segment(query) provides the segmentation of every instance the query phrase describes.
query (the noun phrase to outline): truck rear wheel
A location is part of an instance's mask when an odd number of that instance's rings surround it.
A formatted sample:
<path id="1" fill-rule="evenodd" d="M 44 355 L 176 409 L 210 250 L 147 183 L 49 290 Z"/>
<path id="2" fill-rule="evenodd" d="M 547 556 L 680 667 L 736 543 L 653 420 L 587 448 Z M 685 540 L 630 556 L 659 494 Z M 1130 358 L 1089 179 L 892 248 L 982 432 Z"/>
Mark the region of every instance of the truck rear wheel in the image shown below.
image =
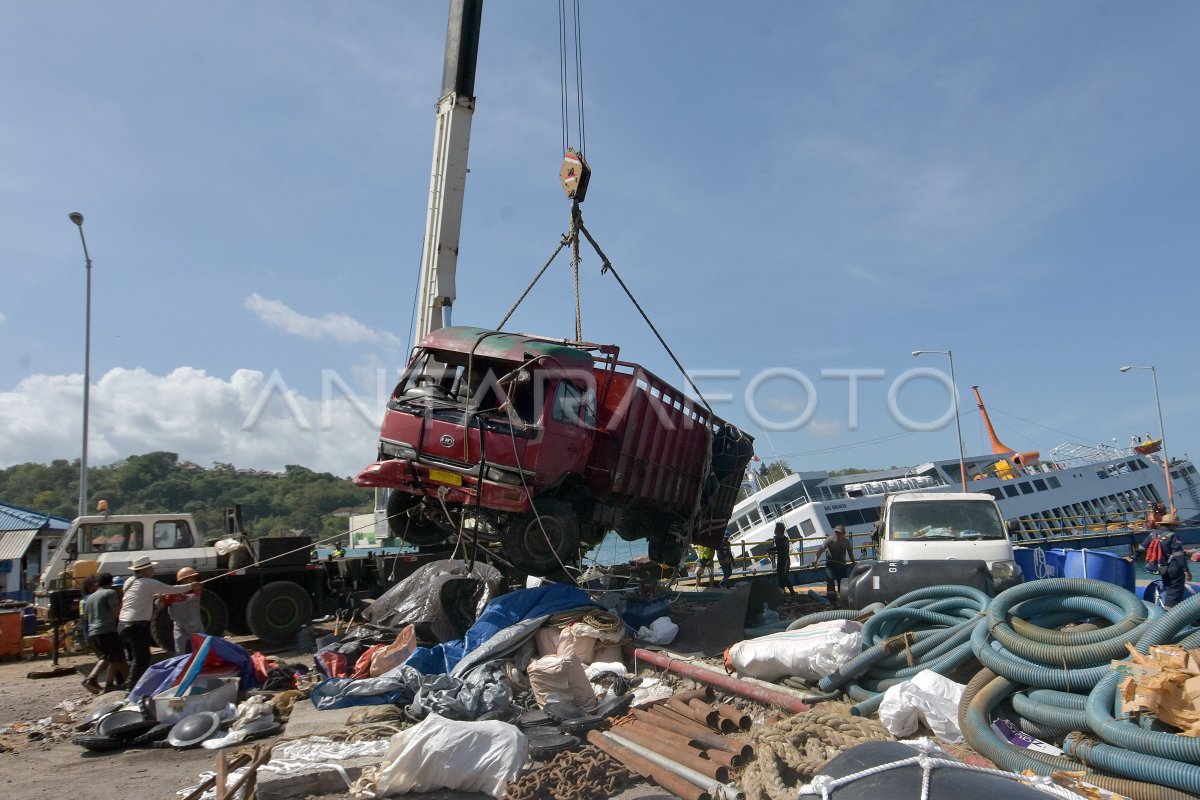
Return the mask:
<path id="1" fill-rule="evenodd" d="M 518 515 L 510 523 L 505 541 L 505 556 L 518 568 L 533 576 L 543 576 L 560 569 L 562 563 L 573 559 L 577 552 L 579 544 L 578 520 L 571 506 L 563 501 L 551 499 L 544 499 L 536 502 L 533 510 Z"/>
<path id="2" fill-rule="evenodd" d="M 423 498 L 396 490 L 390 490 L 387 503 L 388 525 L 392 534 L 411 545 L 419 547 L 429 547 L 443 542 L 446 538 L 446 533 L 435 524 L 427 520 L 421 512 L 420 505 Z"/>
<path id="3" fill-rule="evenodd" d="M 274 581 L 263 586 L 252 596 L 246 607 L 246 622 L 252 634 L 263 641 L 275 643 L 286 643 L 292 640 L 299 628 L 311 620 L 312 612 L 312 600 L 306 589 L 291 581 Z"/>

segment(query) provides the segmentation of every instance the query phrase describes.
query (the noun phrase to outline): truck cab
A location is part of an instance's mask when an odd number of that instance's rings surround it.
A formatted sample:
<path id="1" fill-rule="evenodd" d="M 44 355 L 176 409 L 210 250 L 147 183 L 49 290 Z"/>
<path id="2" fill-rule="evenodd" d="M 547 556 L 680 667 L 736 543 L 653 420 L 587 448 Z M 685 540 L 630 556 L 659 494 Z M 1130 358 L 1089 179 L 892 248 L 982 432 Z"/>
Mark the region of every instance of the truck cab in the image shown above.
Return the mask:
<path id="1" fill-rule="evenodd" d="M 215 549 L 204 546 L 193 518 L 190 514 L 131 514 L 83 516 L 75 519 L 43 573 L 40 586 L 43 591 L 75 587 L 75 574 L 108 572 L 115 576 L 130 576 L 129 561 L 141 556 L 148 556 L 158 563 L 157 571 L 162 575 L 172 575 L 185 565 L 201 572 L 216 569 L 218 556 Z"/>
<path id="2" fill-rule="evenodd" d="M 877 561 L 862 563 L 850 577 L 849 601 L 858 607 L 874 602 L 888 602 L 913 589 L 935 584 L 964 584 L 995 594 L 1022 581 L 1022 574 L 1015 562 L 1007 528 L 993 496 L 982 493 L 942 493 L 908 492 L 885 499 L 878 530 Z"/>

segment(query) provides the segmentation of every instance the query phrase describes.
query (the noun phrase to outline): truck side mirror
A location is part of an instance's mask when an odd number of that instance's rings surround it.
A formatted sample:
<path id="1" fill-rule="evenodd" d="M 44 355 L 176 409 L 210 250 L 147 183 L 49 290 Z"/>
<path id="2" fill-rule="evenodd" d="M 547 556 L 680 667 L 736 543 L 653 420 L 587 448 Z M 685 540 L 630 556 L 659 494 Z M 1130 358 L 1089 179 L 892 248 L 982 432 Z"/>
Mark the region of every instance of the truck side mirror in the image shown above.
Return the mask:
<path id="1" fill-rule="evenodd" d="M 1021 526 L 1018 520 L 1007 520 L 1006 527 L 1007 533 L 1011 536 L 1018 534 L 1021 530 Z"/>

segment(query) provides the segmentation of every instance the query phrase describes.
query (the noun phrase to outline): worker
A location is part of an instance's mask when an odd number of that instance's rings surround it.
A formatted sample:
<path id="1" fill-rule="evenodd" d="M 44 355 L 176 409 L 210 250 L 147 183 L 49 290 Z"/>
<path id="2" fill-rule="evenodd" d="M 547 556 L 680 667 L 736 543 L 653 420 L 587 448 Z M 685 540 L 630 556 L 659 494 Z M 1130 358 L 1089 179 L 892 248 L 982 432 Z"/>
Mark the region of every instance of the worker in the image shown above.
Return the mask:
<path id="1" fill-rule="evenodd" d="M 338 541 L 335 545 L 329 556 L 330 560 L 344 558 L 346 554 L 343 541 Z"/>
<path id="2" fill-rule="evenodd" d="M 121 604 L 120 594 L 113 589 L 113 576 L 106 571 L 96 577 L 97 588 L 85 600 L 80 626 L 87 631 L 87 642 L 99 660 L 82 683 L 83 687 L 93 694 L 119 689 L 129 668 L 117 630 L 117 617 Z M 102 674 L 106 676 L 105 684 L 102 689 L 97 678 Z"/>
<path id="3" fill-rule="evenodd" d="M 782 522 L 777 522 L 774 529 L 773 552 L 775 560 L 776 574 L 779 588 L 793 594 L 797 594 L 790 582 L 790 548 L 791 544 Z"/>
<path id="4" fill-rule="evenodd" d="M 151 619 L 153 615 L 155 595 L 180 594 L 193 591 L 193 585 L 174 586 L 155 579 L 153 575 L 157 563 L 142 555 L 129 563 L 129 569 L 133 576 L 124 582 L 122 602 L 118 617 L 118 632 L 130 655 L 130 668 L 127 684 L 131 691 L 150 665 L 151 631 Z"/>
<path id="5" fill-rule="evenodd" d="M 696 585 L 701 586 L 705 585 L 710 586 L 715 582 L 714 553 L 713 548 L 701 545 L 697 545 L 695 548 L 697 556 L 697 570 Z M 707 584 L 704 583 L 704 577 L 706 570 L 710 576 Z"/>
<path id="6" fill-rule="evenodd" d="M 723 577 L 719 585 L 723 588 L 728 588 L 734 567 L 734 558 L 731 543 L 731 532 L 727 530 L 724 534 L 723 538 L 716 551 L 717 559 L 722 571 Z"/>
<path id="7" fill-rule="evenodd" d="M 193 588 L 189 594 L 179 595 L 162 595 L 161 599 L 168 609 L 168 613 L 173 622 L 173 635 L 175 654 L 183 654 L 191 652 L 191 638 L 193 634 L 202 634 L 204 630 L 201 614 L 200 596 L 202 589 L 197 571 L 191 567 L 182 567 L 176 574 L 176 585 L 189 585 Z"/>
<path id="8" fill-rule="evenodd" d="M 827 553 L 825 566 L 826 580 L 826 596 L 831 604 L 836 604 L 841 590 L 841 581 L 848 576 L 851 566 L 856 564 L 852 545 L 846 534 L 844 525 L 835 525 L 834 535 L 826 538 L 814 556 L 814 567 L 819 561 L 822 553 Z"/>
<path id="9" fill-rule="evenodd" d="M 1161 600 L 1163 608 L 1172 608 L 1184 599 L 1187 584 L 1192 578 L 1188 564 L 1189 555 L 1184 548 L 1183 542 L 1175 530 L 1180 521 L 1174 513 L 1165 513 L 1157 522 L 1157 529 L 1146 536 L 1142 543 L 1132 548 L 1134 554 L 1149 550 L 1153 541 L 1157 538 L 1159 554 L 1166 564 L 1158 567 L 1162 588 Z"/>

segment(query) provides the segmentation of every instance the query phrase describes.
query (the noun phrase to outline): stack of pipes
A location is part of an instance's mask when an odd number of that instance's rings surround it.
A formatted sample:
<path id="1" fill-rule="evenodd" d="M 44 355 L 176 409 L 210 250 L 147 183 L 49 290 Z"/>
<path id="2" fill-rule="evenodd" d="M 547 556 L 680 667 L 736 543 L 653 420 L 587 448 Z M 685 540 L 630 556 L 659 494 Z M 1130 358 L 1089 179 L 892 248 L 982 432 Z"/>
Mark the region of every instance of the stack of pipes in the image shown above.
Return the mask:
<path id="1" fill-rule="evenodd" d="M 609 732 L 592 731 L 587 735 L 590 742 L 632 770 L 685 800 L 713 800 L 724 797 L 730 800 L 741 800 L 745 795 L 729 782 L 731 769 L 746 764 L 753 756 L 752 748 L 746 739 L 738 734 L 750 730 L 751 717 L 725 703 L 715 703 L 712 688 L 706 688 L 678 693 L 645 709 L 634 709 Z"/>

